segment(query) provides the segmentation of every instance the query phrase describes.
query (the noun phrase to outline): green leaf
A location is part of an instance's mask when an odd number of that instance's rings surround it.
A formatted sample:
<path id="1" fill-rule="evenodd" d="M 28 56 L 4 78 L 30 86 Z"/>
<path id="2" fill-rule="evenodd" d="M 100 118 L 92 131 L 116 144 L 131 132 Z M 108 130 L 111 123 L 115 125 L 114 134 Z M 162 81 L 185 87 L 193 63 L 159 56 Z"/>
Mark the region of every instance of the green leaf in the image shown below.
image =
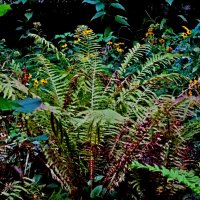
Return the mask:
<path id="1" fill-rule="evenodd" d="M 28 21 L 32 18 L 33 14 L 33 12 L 28 12 L 24 14 Z"/>
<path id="2" fill-rule="evenodd" d="M 182 15 L 178 15 L 178 17 L 180 17 L 184 22 L 188 22 L 186 18 Z"/>
<path id="3" fill-rule="evenodd" d="M 118 15 L 115 16 L 115 21 L 118 23 L 128 26 L 130 26 L 127 21 L 125 17 Z"/>
<path id="4" fill-rule="evenodd" d="M 44 135 L 40 135 L 35 137 L 29 137 L 28 139 L 31 141 L 47 141 L 48 140 L 48 136 L 43 134 Z"/>
<path id="5" fill-rule="evenodd" d="M 96 6 L 96 11 L 98 12 L 102 10 L 104 10 L 105 6 L 105 4 L 100 2 L 101 3 L 97 3 Z"/>
<path id="6" fill-rule="evenodd" d="M 112 32 L 111 33 L 111 28 L 110 27 L 106 27 L 105 31 L 104 32 L 104 37 L 108 37 Z"/>
<path id="7" fill-rule="evenodd" d="M 103 186 L 104 185 L 100 185 L 98 186 L 97 186 L 92 190 L 90 194 L 90 198 L 94 198 L 99 197 L 100 193 L 102 192 Z"/>
<path id="8" fill-rule="evenodd" d="M 24 4 L 28 2 L 28 0 L 19 0 L 15 2 L 15 4 L 19 4 L 20 3 Z"/>
<path id="9" fill-rule="evenodd" d="M 97 182 L 103 179 L 105 177 L 103 175 L 99 175 L 94 178 L 94 182 Z"/>
<path id="10" fill-rule="evenodd" d="M 160 27 L 160 29 L 161 31 L 166 23 L 167 19 L 165 18 L 161 20 Z"/>
<path id="11" fill-rule="evenodd" d="M 119 3 L 111 3 L 111 6 L 115 8 L 124 10 L 125 12 L 125 8 Z"/>
<path id="12" fill-rule="evenodd" d="M 91 21 L 100 17 L 104 16 L 106 13 L 105 11 L 99 11 L 101 12 L 97 12 L 92 18 Z"/>
<path id="13" fill-rule="evenodd" d="M 9 4 L 0 4 L 0 17 L 4 15 L 10 10 L 12 10 L 12 9 Z"/>
<path id="14" fill-rule="evenodd" d="M 37 183 L 41 180 L 42 175 L 36 174 L 33 178 L 34 182 Z"/>
<path id="15" fill-rule="evenodd" d="M 195 47 L 193 50 L 194 52 L 199 53 L 200 52 L 200 48 L 199 47 Z"/>
<path id="16" fill-rule="evenodd" d="M 21 106 L 17 103 L 3 98 L 1 96 L 0 99 L 0 110 L 5 110 L 3 111 L 10 110 L 14 110 L 14 108 L 12 107 L 16 106 L 14 107 L 19 107 Z"/>
<path id="17" fill-rule="evenodd" d="M 164 0 L 171 6 L 174 1 L 175 0 Z"/>
<path id="18" fill-rule="evenodd" d="M 100 2 L 100 0 L 85 0 L 81 3 L 83 3 L 96 4 Z"/>
<path id="19" fill-rule="evenodd" d="M 15 29 L 17 30 L 23 30 L 23 28 L 24 27 L 20 26 Z"/>
<path id="20" fill-rule="evenodd" d="M 32 112 L 41 105 L 42 101 L 40 99 L 34 98 L 36 99 L 32 98 L 34 99 L 28 98 L 21 100 L 17 100 L 13 101 L 15 102 L 21 106 L 22 107 L 14 107 L 15 111 L 20 112 L 26 113 L 30 113 Z"/>

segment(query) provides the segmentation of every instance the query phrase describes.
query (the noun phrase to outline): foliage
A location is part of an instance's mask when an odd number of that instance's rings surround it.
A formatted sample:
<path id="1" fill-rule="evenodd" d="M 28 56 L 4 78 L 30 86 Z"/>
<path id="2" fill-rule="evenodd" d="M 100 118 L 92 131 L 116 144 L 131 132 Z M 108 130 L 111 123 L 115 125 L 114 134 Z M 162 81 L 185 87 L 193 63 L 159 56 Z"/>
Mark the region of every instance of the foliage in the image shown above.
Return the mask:
<path id="1" fill-rule="evenodd" d="M 162 166 L 162 168 L 160 168 L 156 165 L 152 166 L 147 164 L 145 165 L 142 164 L 136 161 L 133 161 L 130 167 L 133 169 L 138 169 L 143 168 L 141 169 L 146 169 L 153 172 L 160 172 L 163 176 L 167 177 L 167 181 L 170 181 L 179 180 L 177 181 L 186 185 L 193 190 L 196 194 L 200 195 L 199 189 L 200 185 L 200 178 L 197 176 L 192 172 L 188 172 L 183 170 L 171 169 L 170 170 Z"/>
<path id="2" fill-rule="evenodd" d="M 0 2 L 0 17 L 4 15 L 10 10 L 11 10 L 11 8 L 9 4 L 1 4 Z"/>
<path id="3" fill-rule="evenodd" d="M 106 0 L 83 0 L 83 4 L 84 3 L 90 4 L 95 6 L 96 11 L 95 15 L 91 18 L 91 21 L 99 18 L 104 19 L 105 17 L 105 21 L 107 16 L 109 20 L 110 16 L 111 17 L 114 19 L 111 21 L 113 24 L 113 21 L 121 25 L 126 27 L 130 26 L 126 17 L 120 14 L 121 11 L 126 11 L 125 7 L 118 1 L 120 0 L 114 0 L 110 1 Z M 108 27 L 107 28 L 108 31 L 109 29 L 111 33 L 111 23 L 110 26 L 107 22 Z M 113 9 L 117 10 L 117 14 L 111 14 L 113 13 L 112 9 Z"/>
<path id="4" fill-rule="evenodd" d="M 183 198 L 189 195 L 199 195 L 199 149 L 199 109 L 200 105 L 199 98 L 199 24 L 191 30 L 185 26 L 183 28 L 188 37 L 181 33 L 176 34 L 171 28 L 166 25 L 168 20 L 164 19 L 159 23 L 151 23 L 142 42 L 136 42 L 129 48 L 108 29 L 102 34 L 95 34 L 93 30 L 85 25 L 79 25 L 74 32 L 67 32 L 63 34 L 57 34 L 52 41 L 48 41 L 45 37 L 38 34 L 28 32 L 28 39 L 34 39 L 34 43 L 22 53 L 6 46 L 4 40 L 0 44 L 0 108 L 1 112 L 0 125 L 0 137 L 1 198 L 36 199 L 146 199 L 174 199 Z M 83 1 L 95 5 L 97 13 L 94 18 L 100 18 L 112 7 L 121 10 L 125 8 L 117 1 Z M 189 63 L 182 63 L 184 57 L 193 57 Z M 177 51 L 176 46 L 182 48 Z M 172 5 L 172 1 L 166 1 Z M 28 21 L 30 16 L 26 16 Z"/>

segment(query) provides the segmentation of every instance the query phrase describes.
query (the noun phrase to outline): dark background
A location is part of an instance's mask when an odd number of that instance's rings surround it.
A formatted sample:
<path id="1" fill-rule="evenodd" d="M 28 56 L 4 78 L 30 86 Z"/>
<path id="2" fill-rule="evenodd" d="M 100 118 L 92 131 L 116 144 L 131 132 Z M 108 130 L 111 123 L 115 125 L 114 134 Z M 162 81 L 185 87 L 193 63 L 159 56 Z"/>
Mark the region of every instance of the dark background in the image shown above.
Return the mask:
<path id="1" fill-rule="evenodd" d="M 69 31 L 73 32 L 78 24 L 86 24 L 96 32 L 101 34 L 107 26 L 111 27 L 115 34 L 122 38 L 126 38 L 130 40 L 133 40 L 143 36 L 146 28 L 151 22 L 151 18 L 159 23 L 162 18 L 168 18 L 168 24 L 177 31 L 182 30 L 181 25 L 185 25 L 192 29 L 197 24 L 199 17 L 199 11 L 198 0 L 174 0 L 172 6 L 170 6 L 163 0 L 140 0 L 136 1 L 132 0 L 124 0 L 120 3 L 126 8 L 126 12 L 114 9 L 109 10 L 110 16 L 102 20 L 98 19 L 91 22 L 90 20 L 96 12 L 94 6 L 87 4 L 83 4 L 81 0 L 68 0 L 63 1 L 55 0 L 45 0 L 41 2 L 34 1 L 31 3 L 12 5 L 13 10 L 8 12 L 6 15 L 0 18 L 0 25 L 1 29 L 0 34 L 0 39 L 5 38 L 7 42 L 7 45 L 13 47 L 21 45 L 26 45 L 26 43 L 19 39 L 22 34 L 22 31 L 16 31 L 17 27 L 22 25 L 28 29 L 32 29 L 32 23 L 39 21 L 42 25 L 42 32 L 45 37 L 50 40 L 57 34 L 61 34 Z M 115 22 L 113 18 L 114 14 L 119 14 L 128 18 L 130 26 L 129 28 L 120 25 Z M 25 22 L 24 13 L 29 9 L 33 10 L 33 16 L 29 22 Z M 188 21 L 188 23 L 184 22 L 178 15 L 183 15 Z M 22 19 L 22 22 L 17 21 Z"/>

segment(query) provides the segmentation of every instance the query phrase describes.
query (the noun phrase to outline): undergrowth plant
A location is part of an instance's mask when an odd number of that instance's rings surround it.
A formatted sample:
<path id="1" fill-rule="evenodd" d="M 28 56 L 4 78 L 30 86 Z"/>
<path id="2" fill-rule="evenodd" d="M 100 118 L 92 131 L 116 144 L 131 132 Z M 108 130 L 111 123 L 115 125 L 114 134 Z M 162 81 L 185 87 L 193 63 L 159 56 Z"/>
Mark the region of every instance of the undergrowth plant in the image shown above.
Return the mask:
<path id="1" fill-rule="evenodd" d="M 153 52 L 151 45 L 138 43 L 126 52 L 121 52 L 122 60 L 114 69 L 110 70 L 108 61 L 104 59 L 104 53 L 95 33 L 91 29 L 83 25 L 77 27 L 73 36 L 76 43 L 71 54 L 58 48 L 51 42 L 35 34 L 28 35 L 35 39 L 35 46 L 30 48 L 30 53 L 22 59 L 26 60 L 27 74 L 31 73 L 32 78 L 28 79 L 25 84 L 21 82 L 18 86 L 23 86 L 23 90 L 17 91 L 21 88 L 11 83 L 17 79 L 3 74 L 7 79 L 1 83 L 3 88 L 8 88 L 13 92 L 8 94 L 3 91 L 4 98 L 23 98 L 22 94 L 29 97 L 36 97 L 42 100 L 41 105 L 33 112 L 26 115 L 24 128 L 29 135 L 36 138 L 43 134 L 49 138 L 40 144 L 41 151 L 44 157 L 40 157 L 42 161 L 52 178 L 58 182 L 64 190 L 68 192 L 71 199 L 87 199 L 91 198 L 116 199 L 143 199 L 151 196 L 156 199 L 176 198 L 180 195 L 185 195 L 190 188 L 194 193 L 199 194 L 194 181 L 199 181 L 197 177 L 199 172 L 196 166 L 199 161 L 198 155 L 193 153 L 194 137 L 198 139 L 199 129 L 199 96 L 191 96 L 182 90 L 183 83 L 189 79 L 182 74 L 163 70 L 172 65 L 180 55 L 167 52 Z M 144 172 L 145 176 L 138 172 L 130 169 L 130 165 L 134 159 L 136 168 L 149 169 Z M 167 182 L 163 175 L 155 176 L 155 170 L 161 172 L 177 181 Z M 187 180 L 191 170 L 194 180 Z M 174 83 L 178 92 L 174 93 Z M 53 195 L 60 196 L 58 190 Z M 121 193 L 126 189 L 126 193 Z"/>

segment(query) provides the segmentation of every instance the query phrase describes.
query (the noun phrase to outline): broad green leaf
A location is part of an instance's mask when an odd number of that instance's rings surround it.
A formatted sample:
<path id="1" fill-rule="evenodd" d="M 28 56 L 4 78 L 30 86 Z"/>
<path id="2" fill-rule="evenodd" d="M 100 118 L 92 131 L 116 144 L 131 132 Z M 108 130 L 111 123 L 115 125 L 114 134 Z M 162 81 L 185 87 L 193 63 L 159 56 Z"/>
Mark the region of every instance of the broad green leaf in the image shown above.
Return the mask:
<path id="1" fill-rule="evenodd" d="M 118 23 L 128 26 L 130 26 L 127 21 L 125 17 L 118 15 L 115 16 L 115 21 Z"/>
<path id="2" fill-rule="evenodd" d="M 200 52 L 200 48 L 199 47 L 195 47 L 193 50 L 194 52 L 199 53 Z"/>
<path id="3" fill-rule="evenodd" d="M 164 0 L 171 6 L 174 1 L 175 0 Z"/>
<path id="4" fill-rule="evenodd" d="M 93 190 L 92 190 L 90 194 L 90 198 L 94 198 L 99 197 L 100 193 L 102 192 L 103 186 L 101 185 L 96 186 Z"/>
<path id="5" fill-rule="evenodd" d="M 94 182 L 97 182 L 103 179 L 105 177 L 103 175 L 99 175 L 94 178 Z"/>
<path id="6" fill-rule="evenodd" d="M 92 18 L 91 21 L 100 17 L 104 16 L 106 13 L 105 11 L 99 11 L 101 12 L 97 12 Z"/>
<path id="7" fill-rule="evenodd" d="M 106 27 L 105 31 L 104 32 L 104 37 L 108 37 L 111 33 L 111 28 L 110 27 Z"/>
<path id="8" fill-rule="evenodd" d="M 167 19 L 165 18 L 161 20 L 160 27 L 160 29 L 161 31 L 166 23 Z"/>
<path id="9" fill-rule="evenodd" d="M 31 141 L 44 141 L 48 140 L 48 136 L 46 135 L 38 135 L 40 136 L 32 137 L 27 138 Z"/>
<path id="10" fill-rule="evenodd" d="M 14 107 L 20 107 L 20 105 L 18 103 L 5 99 L 1 97 L 0 98 L 0 110 L 5 110 L 3 111 L 10 110 L 14 110 Z"/>
<path id="11" fill-rule="evenodd" d="M 28 21 L 32 18 L 33 14 L 33 12 L 28 12 L 24 14 Z"/>
<path id="12" fill-rule="evenodd" d="M 34 182 L 37 183 L 41 180 L 42 175 L 38 174 L 36 174 L 33 178 Z"/>
<path id="13" fill-rule="evenodd" d="M 96 6 L 96 11 L 98 12 L 102 10 L 104 10 L 105 6 L 105 4 L 100 2 L 101 3 L 97 3 Z"/>
<path id="14" fill-rule="evenodd" d="M 12 10 L 12 9 L 9 4 L 0 4 L 0 17 L 4 15 L 10 10 Z"/>
<path id="15" fill-rule="evenodd" d="M 24 27 L 20 26 L 15 29 L 17 30 L 23 30 L 23 28 Z"/>
<path id="16" fill-rule="evenodd" d="M 20 3 L 24 4 L 29 1 L 27 0 L 19 0 L 15 2 L 15 4 L 19 4 Z"/>
<path id="17" fill-rule="evenodd" d="M 182 15 L 178 15 L 178 17 L 180 17 L 184 22 L 188 22 L 186 18 Z"/>
<path id="18" fill-rule="evenodd" d="M 34 98 L 36 99 L 32 98 L 34 99 L 28 98 L 21 100 L 17 100 L 13 101 L 15 102 L 21 106 L 22 107 L 14 107 L 15 111 L 20 112 L 26 113 L 30 113 L 32 112 L 41 105 L 42 101 L 40 99 Z"/>
<path id="19" fill-rule="evenodd" d="M 83 3 L 96 4 L 100 2 L 100 0 L 85 0 L 81 3 Z"/>
<path id="20" fill-rule="evenodd" d="M 115 8 L 124 10 L 125 12 L 125 8 L 119 3 L 111 3 L 111 6 Z"/>

